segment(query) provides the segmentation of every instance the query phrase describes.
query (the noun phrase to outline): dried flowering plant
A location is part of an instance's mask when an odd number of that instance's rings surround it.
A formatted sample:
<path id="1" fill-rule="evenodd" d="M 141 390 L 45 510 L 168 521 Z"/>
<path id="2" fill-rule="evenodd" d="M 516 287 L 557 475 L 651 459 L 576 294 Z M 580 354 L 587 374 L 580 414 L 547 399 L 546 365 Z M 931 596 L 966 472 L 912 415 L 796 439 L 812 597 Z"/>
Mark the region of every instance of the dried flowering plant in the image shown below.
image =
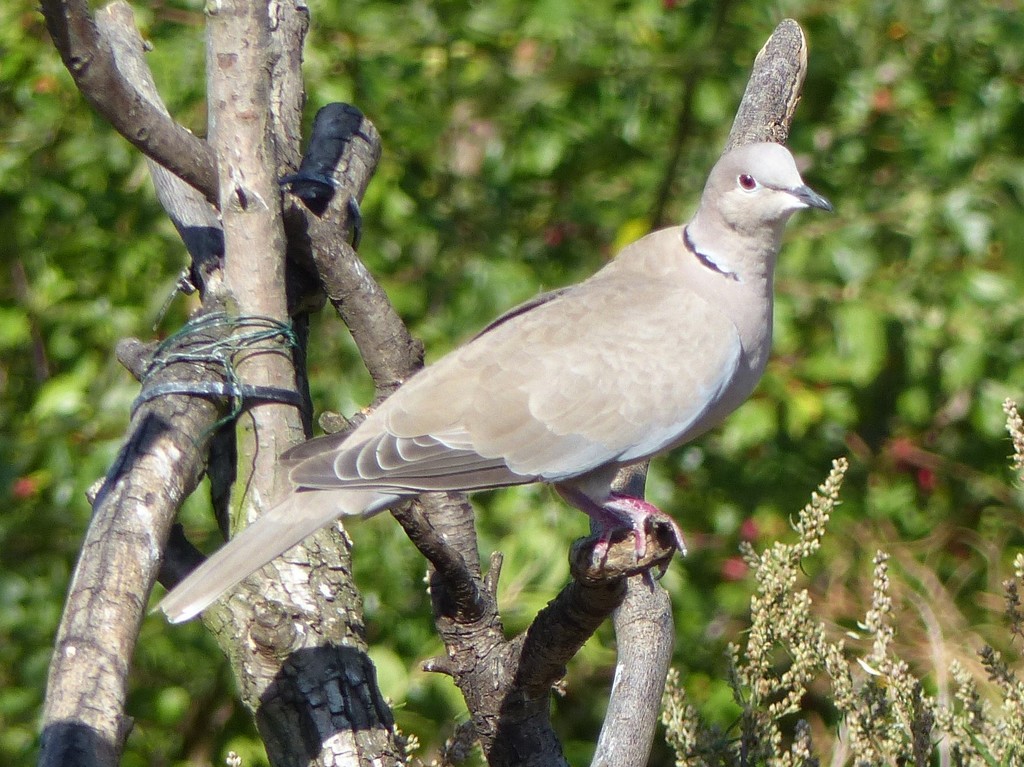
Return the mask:
<path id="1" fill-rule="evenodd" d="M 840 500 L 840 488 L 849 463 L 840 458 L 794 522 L 796 542 L 775 544 L 758 555 L 750 544 L 742 544 L 742 553 L 756 580 L 756 592 L 751 598 L 751 623 L 743 644 L 729 645 L 730 683 L 741 712 L 735 732 L 722 732 L 703 723 L 697 710 L 688 701 L 677 670 L 670 673 L 664 698 L 663 721 L 678 767 L 815 767 L 823 763 L 812 745 L 810 723 L 800 716 L 803 702 L 813 683 L 819 696 L 823 686 L 840 725 L 831 751 L 824 763 L 832 765 L 957 765 L 986 767 L 1024 765 L 1024 683 L 998 651 L 987 645 L 978 653 L 987 676 L 985 695 L 962 664 L 954 660 L 948 669 L 949 689 L 933 692 L 894 651 L 895 625 L 888 556 L 883 550 L 874 555 L 871 604 L 859 625 L 871 648 L 866 653 L 856 654 L 830 623 L 816 617 L 809 590 L 799 587 L 805 561 L 819 551 L 827 522 Z M 1013 640 L 1020 641 L 1024 622 L 1019 593 L 1024 577 L 1024 553 L 1016 554 L 1013 577 L 1005 581 L 1005 619 Z M 1014 448 L 1013 469 L 1024 473 L 1024 421 L 1011 401 L 1004 406 Z"/>

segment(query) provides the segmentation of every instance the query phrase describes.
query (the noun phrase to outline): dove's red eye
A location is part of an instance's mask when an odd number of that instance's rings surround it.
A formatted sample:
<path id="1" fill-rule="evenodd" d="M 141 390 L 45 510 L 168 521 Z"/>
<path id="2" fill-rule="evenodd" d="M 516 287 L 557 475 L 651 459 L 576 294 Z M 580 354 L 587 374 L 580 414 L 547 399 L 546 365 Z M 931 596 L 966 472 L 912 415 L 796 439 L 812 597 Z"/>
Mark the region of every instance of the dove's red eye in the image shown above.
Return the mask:
<path id="1" fill-rule="evenodd" d="M 757 186 L 757 182 L 751 175 L 745 174 L 741 174 L 738 178 L 738 182 L 741 188 L 747 191 L 753 191 Z"/>

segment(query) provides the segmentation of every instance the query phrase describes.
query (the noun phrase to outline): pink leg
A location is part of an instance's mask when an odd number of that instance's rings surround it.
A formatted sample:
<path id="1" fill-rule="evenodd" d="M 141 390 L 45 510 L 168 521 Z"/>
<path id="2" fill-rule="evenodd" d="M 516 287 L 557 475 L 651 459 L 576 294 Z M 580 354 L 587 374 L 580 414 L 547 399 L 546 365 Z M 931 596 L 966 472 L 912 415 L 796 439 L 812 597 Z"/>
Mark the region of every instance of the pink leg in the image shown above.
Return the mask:
<path id="1" fill-rule="evenodd" d="M 637 560 L 641 559 L 646 552 L 646 529 L 649 519 L 668 524 L 672 530 L 676 548 L 684 556 L 687 552 L 681 529 L 673 519 L 652 504 L 642 499 L 613 492 L 604 503 L 596 503 L 587 496 L 573 488 L 558 486 L 557 490 L 567 502 L 584 512 L 593 519 L 601 532 L 601 536 L 593 552 L 603 559 L 606 556 L 612 533 L 617 529 L 627 527 L 633 532 Z"/>

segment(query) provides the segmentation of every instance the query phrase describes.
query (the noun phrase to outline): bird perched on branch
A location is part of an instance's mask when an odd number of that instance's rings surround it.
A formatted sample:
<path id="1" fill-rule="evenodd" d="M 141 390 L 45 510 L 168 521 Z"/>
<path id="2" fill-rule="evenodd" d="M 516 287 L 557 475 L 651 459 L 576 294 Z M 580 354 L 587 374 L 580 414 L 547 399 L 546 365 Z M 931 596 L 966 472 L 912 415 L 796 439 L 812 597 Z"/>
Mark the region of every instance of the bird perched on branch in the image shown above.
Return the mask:
<path id="1" fill-rule="evenodd" d="M 591 516 L 604 533 L 597 546 L 606 550 L 611 530 L 628 526 L 634 532 L 638 557 L 643 555 L 647 522 L 668 517 L 644 500 L 613 493 L 611 483 L 618 470 L 696 438 L 719 423 L 750 395 L 765 368 L 771 343 L 773 274 L 784 226 L 794 211 L 809 207 L 831 210 L 831 203 L 805 185 L 789 152 L 777 143 L 743 145 L 726 153 L 712 169 L 695 215 L 688 224 L 657 231 L 626 247 L 614 260 L 584 282 L 542 295 L 498 318 L 471 341 L 409 379 L 348 435 L 320 437 L 294 447 L 281 457 L 294 490 L 188 576 L 159 605 L 174 623 L 196 615 L 232 586 L 321 527 L 342 515 L 371 515 L 419 492 L 482 489 L 536 482 L 550 482 L 567 502 Z M 684 550 L 678 527 L 671 521 L 679 549 Z"/>

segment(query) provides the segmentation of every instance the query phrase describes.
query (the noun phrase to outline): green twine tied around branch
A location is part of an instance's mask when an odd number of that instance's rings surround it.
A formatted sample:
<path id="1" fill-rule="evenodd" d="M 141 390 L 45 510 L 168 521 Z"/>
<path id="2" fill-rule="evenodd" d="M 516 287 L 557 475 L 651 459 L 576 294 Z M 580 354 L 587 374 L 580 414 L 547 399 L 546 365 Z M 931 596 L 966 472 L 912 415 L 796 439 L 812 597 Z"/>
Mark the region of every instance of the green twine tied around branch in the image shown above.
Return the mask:
<path id="1" fill-rule="evenodd" d="M 211 398 L 228 398 L 231 411 L 214 426 L 214 430 L 236 418 L 248 406 L 265 402 L 277 402 L 298 406 L 303 405 L 299 392 L 284 388 L 243 384 L 238 377 L 237 366 L 248 355 L 289 352 L 298 347 L 298 340 L 291 325 L 266 316 L 253 315 L 231 316 L 219 311 L 195 317 L 158 345 L 142 376 L 142 390 L 133 404 L 132 413 L 145 402 L 170 394 L 184 394 Z M 225 381 L 202 381 L 174 380 L 152 383 L 155 375 L 173 365 L 189 363 L 199 365 L 218 365 L 223 371 Z"/>

